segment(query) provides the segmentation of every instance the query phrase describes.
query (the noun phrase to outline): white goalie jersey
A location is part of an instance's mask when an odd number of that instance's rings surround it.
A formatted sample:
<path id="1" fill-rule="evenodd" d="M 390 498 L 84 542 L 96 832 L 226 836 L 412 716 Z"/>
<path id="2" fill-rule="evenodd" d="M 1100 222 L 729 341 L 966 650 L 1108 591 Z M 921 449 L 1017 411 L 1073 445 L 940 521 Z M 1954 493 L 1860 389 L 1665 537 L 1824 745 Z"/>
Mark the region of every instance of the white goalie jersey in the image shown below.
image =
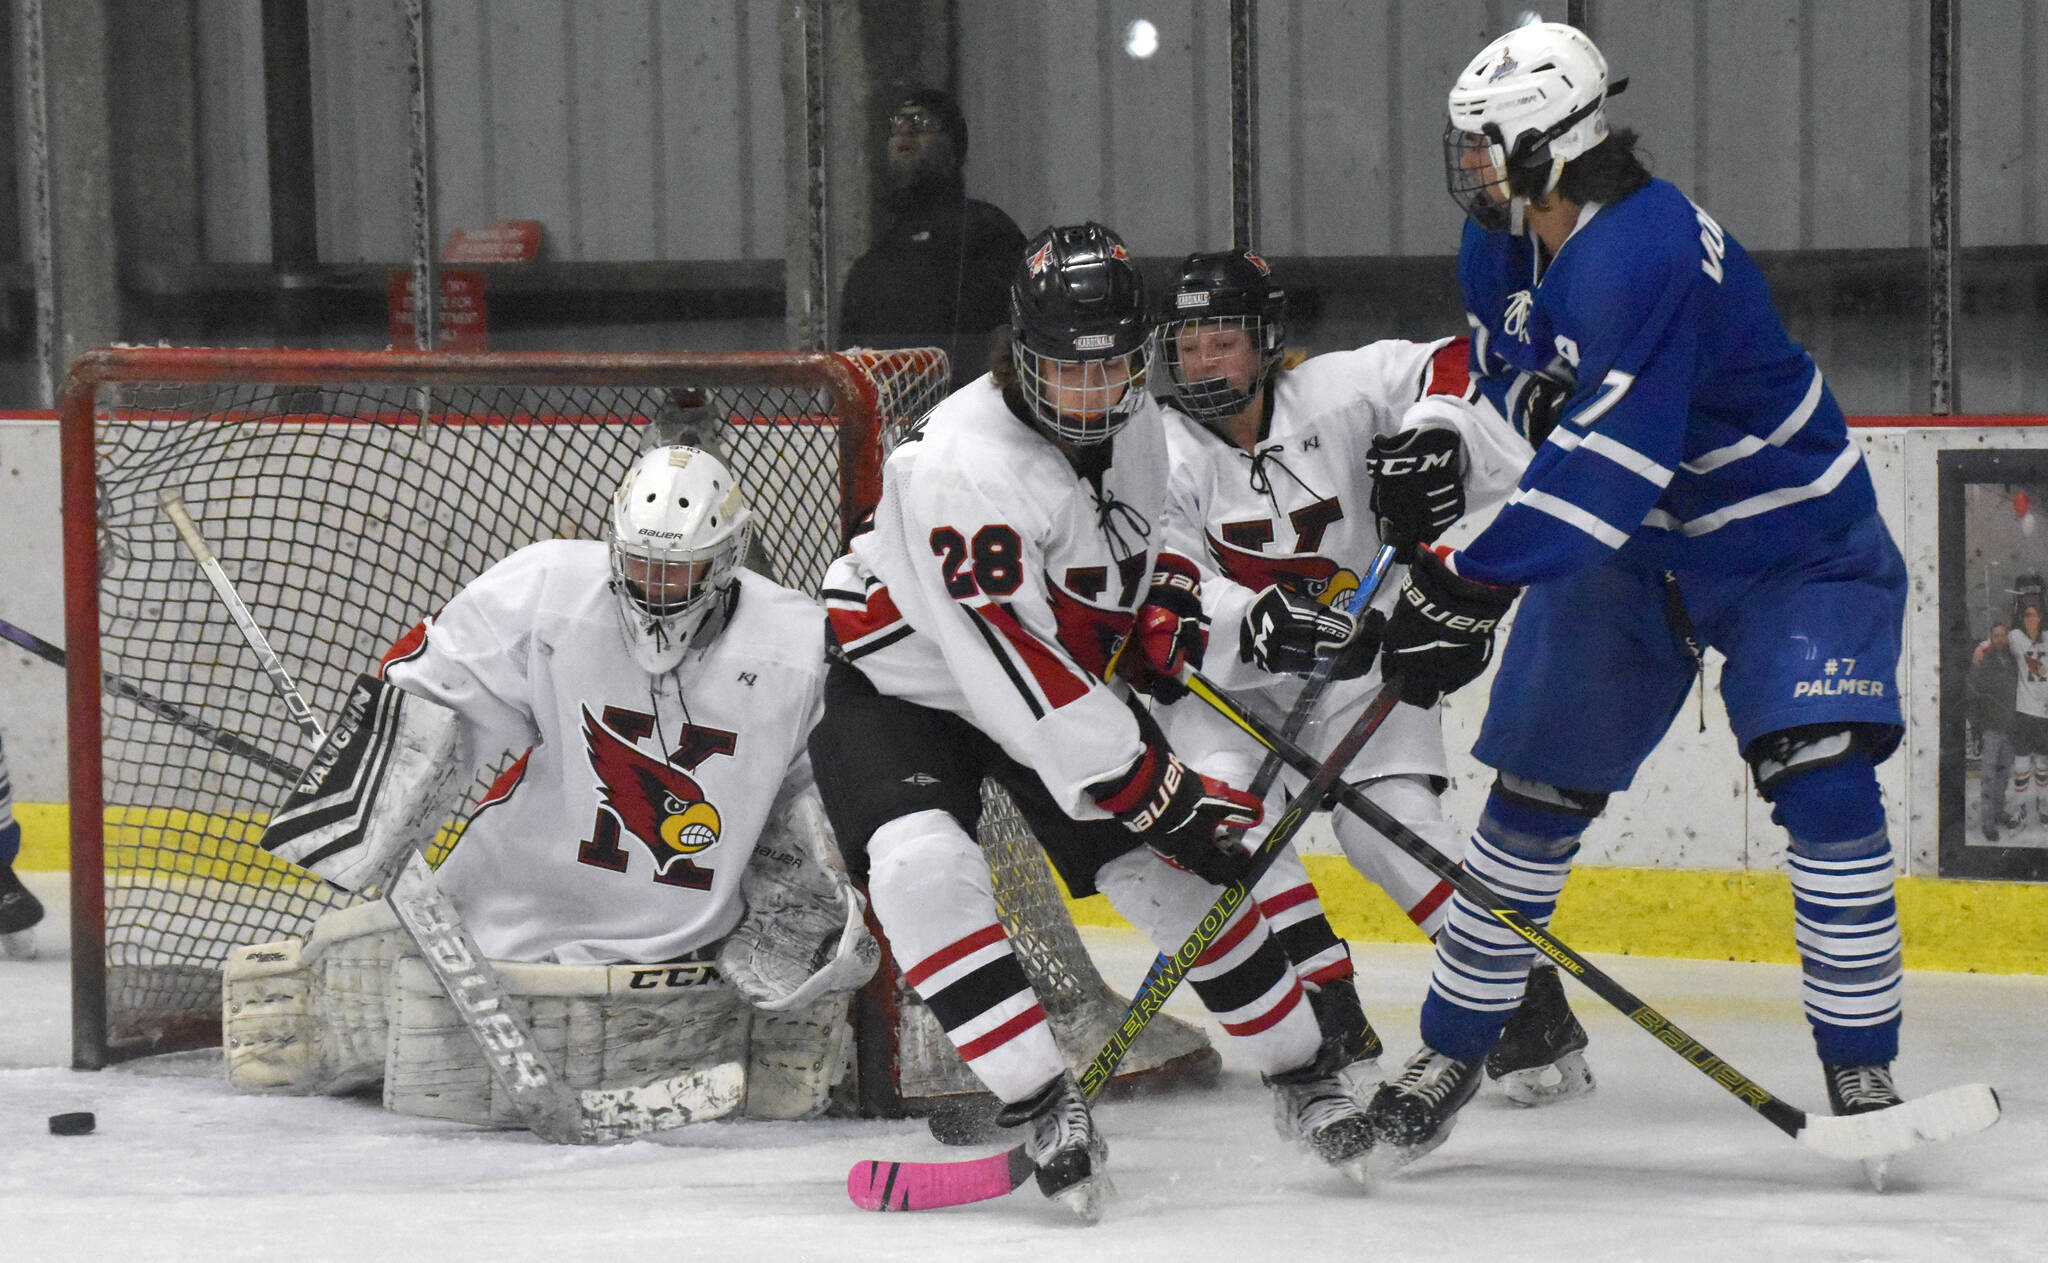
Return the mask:
<path id="1" fill-rule="evenodd" d="M 1167 546 L 1200 562 L 1204 610 L 1213 623 L 1204 673 L 1228 690 L 1263 700 L 1270 713 L 1285 713 L 1302 687 L 1300 678 L 1272 676 L 1238 657 L 1237 631 L 1257 594 L 1277 582 L 1334 607 L 1348 603 L 1382 543 L 1369 507 L 1372 482 L 1365 463 L 1374 438 L 1430 426 L 1454 428 L 1462 439 L 1468 513 L 1495 504 L 1512 492 L 1530 455 L 1526 443 L 1471 386 L 1465 338 L 1432 342 L 1380 341 L 1355 350 L 1318 355 L 1273 378 L 1269 429 L 1250 453 L 1169 408 L 1167 438 L 1172 473 Z M 1445 766 L 1437 715 L 1402 706 L 1355 766 L 1378 776 L 1404 771 L 1442 776 Z M 1209 755 L 1247 744 L 1203 706 L 1182 700 L 1161 716 L 1175 747 L 1213 775 L 1231 776 L 1235 770 Z M 1377 668 L 1356 680 L 1331 683 L 1322 701 L 1321 745 L 1334 739 L 1380 683 Z M 1389 581 L 1374 604 L 1389 610 L 1399 582 Z"/>
<path id="2" fill-rule="evenodd" d="M 1164 416 L 1149 397 L 1108 444 L 1080 450 L 1104 466 L 1085 476 L 1049 441 L 1011 411 L 989 376 L 952 395 L 889 458 L 874 524 L 828 572 L 823 596 L 843 655 L 883 693 L 960 715 L 1037 773 L 1057 801 L 1077 819 L 1104 816 L 1085 789 L 1130 767 L 1144 747 L 1123 683 L 1105 684 L 1102 675 L 1145 595 L 1165 537 L 1166 463 Z"/>
<path id="3" fill-rule="evenodd" d="M 733 930 L 744 912 L 739 883 L 758 836 L 778 805 L 812 787 L 806 741 L 822 707 L 823 619 L 814 601 L 748 571 L 737 572 L 738 594 L 723 632 L 692 649 L 674 671 L 653 677 L 634 663 L 623 637 L 601 542 L 553 541 L 528 546 L 491 568 L 390 650 L 383 671 L 389 683 L 457 711 L 480 761 L 524 751 L 491 787 L 439 874 L 486 955 L 500 960 L 586 964 L 666 961 L 714 944 Z"/>

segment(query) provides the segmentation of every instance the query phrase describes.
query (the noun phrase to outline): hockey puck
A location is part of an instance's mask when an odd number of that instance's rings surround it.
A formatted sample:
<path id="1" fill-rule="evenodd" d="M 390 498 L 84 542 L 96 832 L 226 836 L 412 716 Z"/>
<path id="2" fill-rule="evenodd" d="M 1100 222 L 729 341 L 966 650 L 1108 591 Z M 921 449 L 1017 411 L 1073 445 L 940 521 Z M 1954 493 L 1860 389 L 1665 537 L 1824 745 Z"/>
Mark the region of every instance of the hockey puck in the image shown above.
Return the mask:
<path id="1" fill-rule="evenodd" d="M 48 1129 L 52 1135 L 83 1135 L 92 1133 L 96 1125 L 95 1115 L 90 1112 L 70 1112 L 51 1115 L 48 1120 Z"/>

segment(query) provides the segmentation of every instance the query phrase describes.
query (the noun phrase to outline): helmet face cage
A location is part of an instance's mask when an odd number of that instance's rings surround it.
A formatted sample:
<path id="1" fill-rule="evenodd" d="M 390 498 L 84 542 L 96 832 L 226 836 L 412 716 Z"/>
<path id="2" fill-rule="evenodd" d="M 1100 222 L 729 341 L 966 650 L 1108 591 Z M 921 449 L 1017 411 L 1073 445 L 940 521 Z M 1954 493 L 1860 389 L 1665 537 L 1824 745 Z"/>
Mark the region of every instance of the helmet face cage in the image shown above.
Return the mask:
<path id="1" fill-rule="evenodd" d="M 1254 315 L 1229 315 L 1165 321 L 1155 329 L 1154 361 L 1160 366 L 1165 394 L 1176 407 L 1201 424 L 1215 426 L 1240 415 L 1258 395 L 1285 352 L 1284 331 L 1281 322 Z M 1228 375 L 1194 376 L 1187 366 L 1187 341 L 1204 333 L 1216 334 L 1242 331 L 1254 360 L 1247 383 L 1241 386 Z M 1210 363 L 1198 363 L 1194 372 L 1212 371 Z"/>
<path id="2" fill-rule="evenodd" d="M 1101 359 L 1061 359 L 1036 353 L 1020 340 L 1013 341 L 1013 356 L 1018 372 L 1020 390 L 1037 423 L 1062 441 L 1079 447 L 1104 442 L 1127 424 L 1143 394 L 1147 363 L 1143 347 Z"/>
<path id="3" fill-rule="evenodd" d="M 1268 381 L 1285 351 L 1285 291 L 1273 283 L 1270 265 L 1250 250 L 1190 254 L 1183 262 L 1176 282 L 1164 299 L 1154 330 L 1155 362 L 1161 365 L 1166 397 L 1196 421 L 1214 426 L 1241 414 Z M 1205 354 L 1189 369 L 1190 338 L 1212 344 L 1202 349 L 1214 352 L 1215 335 L 1243 331 L 1255 361 L 1244 384 L 1234 381 L 1228 372 L 1217 374 L 1217 355 Z"/>
<path id="4" fill-rule="evenodd" d="M 751 539 L 751 514 L 731 472 L 710 454 L 688 447 L 664 447 L 639 457 L 615 496 L 607 533 L 610 586 L 619 612 L 626 644 L 636 663 L 651 673 L 666 672 L 680 663 L 693 638 L 724 597 Z"/>
<path id="5" fill-rule="evenodd" d="M 1106 441 L 1126 424 L 1143 398 L 1147 328 L 1143 281 L 1119 237 L 1105 226 L 1090 224 L 1045 229 L 1028 243 L 1011 286 L 1011 350 L 1021 396 L 1033 422 L 1063 443 L 1086 446 Z"/>
<path id="6" fill-rule="evenodd" d="M 1453 199 L 1480 227 L 1493 231 L 1515 226 L 1522 202 L 1549 194 L 1562 174 L 1563 164 L 1601 142 L 1608 134 L 1603 101 L 1625 85 L 1625 80 L 1608 85 L 1606 60 L 1583 32 L 1562 23 L 1533 23 L 1514 29 L 1485 47 L 1459 77 L 1449 96 L 1444 152 L 1447 185 Z"/>

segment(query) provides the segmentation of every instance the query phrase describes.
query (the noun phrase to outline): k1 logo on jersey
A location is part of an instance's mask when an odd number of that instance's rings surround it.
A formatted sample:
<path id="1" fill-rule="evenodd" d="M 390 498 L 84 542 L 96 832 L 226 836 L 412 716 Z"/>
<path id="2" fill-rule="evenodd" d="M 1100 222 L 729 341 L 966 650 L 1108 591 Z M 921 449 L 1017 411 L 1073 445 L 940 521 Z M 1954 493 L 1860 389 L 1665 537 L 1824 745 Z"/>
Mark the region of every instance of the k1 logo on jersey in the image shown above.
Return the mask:
<path id="1" fill-rule="evenodd" d="M 689 858 L 716 844 L 722 832 L 722 817 L 688 772 L 713 754 L 731 756 L 736 746 L 736 733 L 694 726 L 684 727 L 678 747 L 663 761 L 640 751 L 634 743 L 655 732 L 654 716 L 617 707 L 606 707 L 603 722 L 584 709 L 584 733 L 590 765 L 600 784 L 600 807 L 591 838 L 580 845 L 578 861 L 621 873 L 627 870 L 629 856 L 620 846 L 621 829 L 639 841 L 653 856 L 657 883 L 701 890 L 711 887 L 712 871 Z"/>

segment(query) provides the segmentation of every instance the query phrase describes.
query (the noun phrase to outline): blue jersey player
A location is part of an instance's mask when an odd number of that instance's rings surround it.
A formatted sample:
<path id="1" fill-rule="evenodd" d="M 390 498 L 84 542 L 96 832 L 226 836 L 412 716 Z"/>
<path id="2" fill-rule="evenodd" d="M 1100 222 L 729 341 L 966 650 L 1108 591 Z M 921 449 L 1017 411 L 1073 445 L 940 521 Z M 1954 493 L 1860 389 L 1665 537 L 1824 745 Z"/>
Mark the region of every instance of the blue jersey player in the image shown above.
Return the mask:
<path id="1" fill-rule="evenodd" d="M 1494 41 L 1469 64 L 1451 93 L 1445 154 L 1452 194 L 1468 213 L 1458 267 L 1482 386 L 1536 447 L 1525 477 L 1493 523 L 1459 551 L 1421 549 L 1385 635 L 1383 667 L 1419 705 L 1475 679 L 1491 656 L 1494 625 L 1522 590 L 1475 755 L 1499 772 L 1464 864 L 1540 924 L 1549 918 L 1583 831 L 1630 779 L 1681 708 L 1706 645 L 1727 656 L 1720 689 L 1741 750 L 1789 840 L 1804 1002 L 1836 1113 L 1897 1104 L 1889 1068 L 1898 1047 L 1901 977 L 1891 852 L 1875 771 L 1902 733 L 1895 678 L 1906 587 L 1903 562 L 1878 513 L 1865 464 L 1813 359 L 1787 336 L 1757 267 L 1721 225 L 1636 159 L 1632 132 L 1608 132 L 1606 62 L 1578 29 L 1535 22 Z M 1440 938 L 1420 1028 L 1425 1045 L 1371 1102 L 1382 1167 L 1434 1149 L 1479 1083 L 1478 1067 L 1519 1001 L 1532 952 L 1461 895 Z"/>

